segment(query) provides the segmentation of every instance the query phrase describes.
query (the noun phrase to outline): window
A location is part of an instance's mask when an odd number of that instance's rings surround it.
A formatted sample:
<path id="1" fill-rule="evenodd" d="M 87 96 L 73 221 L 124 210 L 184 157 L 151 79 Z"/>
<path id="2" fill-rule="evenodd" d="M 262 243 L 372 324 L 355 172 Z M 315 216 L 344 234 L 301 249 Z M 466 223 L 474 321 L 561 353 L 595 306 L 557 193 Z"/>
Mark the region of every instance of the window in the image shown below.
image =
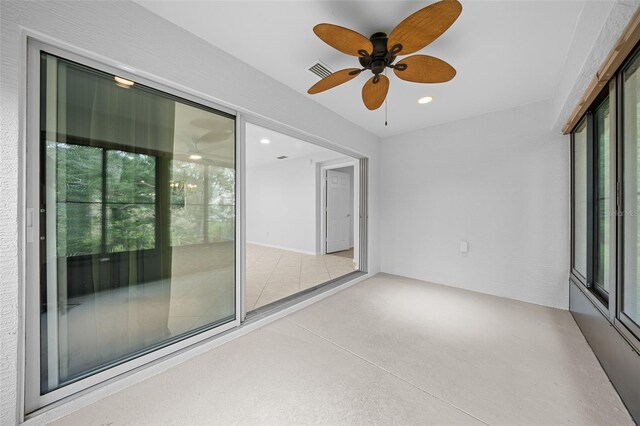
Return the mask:
<path id="1" fill-rule="evenodd" d="M 70 257 L 111 252 L 148 249 L 155 248 L 155 183 L 156 163 L 154 157 L 141 154 L 134 154 L 116 150 L 107 150 L 94 147 L 56 142 L 47 143 L 47 156 L 55 166 L 57 184 L 56 188 L 57 233 L 56 237 L 58 257 Z"/>
<path id="2" fill-rule="evenodd" d="M 124 79 L 42 52 L 40 58 L 40 149 L 31 170 L 39 170 L 38 183 L 30 185 L 33 201 L 40 211 L 38 249 L 34 249 L 32 281 L 39 284 L 37 313 L 32 318 L 40 338 L 32 352 L 39 354 L 36 392 L 39 396 L 55 392 L 71 384 L 195 334 L 235 320 L 235 120 L 232 116 Z"/>
<path id="3" fill-rule="evenodd" d="M 575 277 L 599 296 L 601 303 L 607 302 L 611 282 L 611 268 L 610 261 L 612 242 L 612 234 L 616 228 L 613 220 L 615 209 L 612 211 L 611 193 L 612 171 L 611 165 L 612 157 L 611 133 L 613 128 L 609 105 L 609 98 L 605 97 L 595 109 L 590 111 L 578 125 L 572 134 L 572 182 L 573 204 L 572 208 L 573 238 L 572 245 L 573 249 L 572 270 Z"/>
<path id="4" fill-rule="evenodd" d="M 171 217 L 172 221 L 171 246 L 179 246 L 189 244 L 203 244 L 208 242 L 233 240 L 235 203 L 234 196 L 235 175 L 232 169 L 209 164 L 199 164 L 185 161 L 173 160 L 171 164 Z"/>
<path id="5" fill-rule="evenodd" d="M 639 248 L 640 240 L 640 219 L 638 213 L 640 209 L 640 132 L 640 76 L 638 72 L 640 65 L 640 58 L 637 54 L 622 73 L 622 116 L 623 126 L 622 131 L 623 169 L 624 205 L 623 238 L 623 252 L 622 305 L 621 309 L 625 319 L 629 320 L 636 326 L 640 325 L 640 252 Z"/>
<path id="6" fill-rule="evenodd" d="M 103 195 L 106 214 L 103 233 L 106 237 L 106 252 L 112 253 L 154 249 L 156 245 L 157 220 L 156 215 L 156 182 L 157 162 L 154 156 L 133 153 L 117 150 L 107 150 L 103 153 L 106 161 L 104 165 L 106 180 L 106 190 Z"/>
<path id="7" fill-rule="evenodd" d="M 205 165 L 186 161 L 172 160 L 170 184 L 171 188 L 171 246 L 180 246 L 192 244 L 203 244 L 205 240 L 205 182 Z"/>
<path id="8" fill-rule="evenodd" d="M 611 234 L 615 228 L 611 225 L 612 221 L 611 200 L 611 150 L 609 101 L 606 97 L 595 110 L 591 110 L 576 127 L 572 134 L 572 229 L 572 272 L 577 279 L 597 294 L 601 301 L 607 303 L 610 282 L 610 258 Z"/>
<path id="9" fill-rule="evenodd" d="M 611 191 L 610 187 L 611 171 L 610 163 L 611 159 L 611 116 L 609 108 L 609 100 L 607 97 L 596 111 L 594 119 L 595 131 L 595 165 L 594 169 L 595 181 L 594 195 L 595 205 L 594 219 L 595 231 L 594 236 L 595 240 L 594 245 L 595 256 L 594 265 L 595 270 L 593 282 L 597 290 L 603 298 L 607 298 L 610 286 L 610 245 L 611 241 L 610 234 L 612 230 L 611 221 L 612 216 L 611 207 Z"/>
<path id="10" fill-rule="evenodd" d="M 573 205 L 573 233 L 574 237 L 573 252 L 573 268 L 585 280 L 587 276 L 587 168 L 587 143 L 586 120 L 583 120 L 578 126 L 577 130 L 573 134 Z"/>
<path id="11" fill-rule="evenodd" d="M 621 66 L 613 78 L 596 99 L 572 133 L 572 278 L 583 284 L 595 304 L 606 313 L 610 321 L 630 339 L 635 335 L 635 346 L 640 347 L 640 99 L 640 47 Z"/>

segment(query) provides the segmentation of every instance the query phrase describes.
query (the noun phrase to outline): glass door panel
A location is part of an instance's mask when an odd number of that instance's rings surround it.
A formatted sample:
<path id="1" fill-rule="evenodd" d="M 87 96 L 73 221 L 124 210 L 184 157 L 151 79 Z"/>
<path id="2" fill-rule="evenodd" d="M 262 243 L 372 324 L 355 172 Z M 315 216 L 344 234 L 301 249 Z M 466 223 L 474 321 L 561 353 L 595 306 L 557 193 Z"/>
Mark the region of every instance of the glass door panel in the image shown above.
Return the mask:
<path id="1" fill-rule="evenodd" d="M 594 170 L 596 183 L 594 192 L 595 206 L 595 242 L 594 246 L 595 256 L 594 284 L 600 295 L 606 298 L 610 289 L 610 252 L 609 254 L 611 225 L 613 216 L 611 212 L 610 168 L 611 154 L 611 133 L 612 127 L 609 101 L 607 98 L 595 112 L 595 150 L 596 166 Z"/>
<path id="2" fill-rule="evenodd" d="M 622 302 L 621 311 L 637 325 L 640 325 L 640 271 L 638 267 L 640 262 L 640 221 L 638 213 L 640 206 L 640 163 L 639 159 L 640 129 L 640 119 L 638 115 L 640 111 L 640 77 L 638 70 L 640 63 L 640 57 L 636 56 L 623 73 L 623 111 L 623 141 L 624 173 L 623 177 L 624 199 L 623 249 L 624 253 L 623 264 Z"/>
<path id="3" fill-rule="evenodd" d="M 41 395 L 176 341 L 235 319 L 235 120 L 231 116 L 155 90 L 45 53 L 41 54 L 40 238 L 40 391 Z"/>
<path id="4" fill-rule="evenodd" d="M 587 273 L 587 135 L 586 124 L 583 120 L 583 122 L 574 133 L 573 150 L 573 180 L 574 184 L 573 205 L 573 233 L 574 237 L 573 258 L 573 267 L 586 281 Z"/>

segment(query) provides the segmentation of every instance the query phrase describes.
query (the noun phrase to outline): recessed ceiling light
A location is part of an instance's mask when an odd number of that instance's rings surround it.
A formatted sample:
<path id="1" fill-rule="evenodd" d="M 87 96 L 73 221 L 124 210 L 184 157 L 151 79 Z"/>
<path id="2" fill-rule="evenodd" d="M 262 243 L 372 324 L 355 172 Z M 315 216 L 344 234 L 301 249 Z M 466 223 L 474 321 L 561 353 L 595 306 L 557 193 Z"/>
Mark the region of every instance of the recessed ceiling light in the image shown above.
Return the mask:
<path id="1" fill-rule="evenodd" d="M 419 99 L 418 98 L 418 103 L 422 104 L 426 104 L 432 101 L 434 99 L 430 96 L 426 96 Z"/>
<path id="2" fill-rule="evenodd" d="M 134 82 L 130 80 L 118 76 L 114 76 L 114 79 L 116 83 L 119 87 L 126 88 L 128 88 L 134 85 Z"/>
<path id="3" fill-rule="evenodd" d="M 270 142 L 270 140 L 266 138 L 263 138 L 259 141 L 263 144 L 269 144 Z"/>
<path id="4" fill-rule="evenodd" d="M 202 156 L 197 154 L 191 154 L 189 157 L 189 159 L 194 160 L 198 160 L 202 159 Z"/>

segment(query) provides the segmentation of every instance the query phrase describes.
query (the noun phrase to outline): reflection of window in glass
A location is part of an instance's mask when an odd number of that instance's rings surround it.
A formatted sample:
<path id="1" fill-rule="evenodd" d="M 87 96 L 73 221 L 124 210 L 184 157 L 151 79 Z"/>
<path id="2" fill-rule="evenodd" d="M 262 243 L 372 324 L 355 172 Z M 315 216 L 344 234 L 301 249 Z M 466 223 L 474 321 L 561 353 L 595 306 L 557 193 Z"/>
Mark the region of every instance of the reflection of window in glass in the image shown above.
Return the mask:
<path id="1" fill-rule="evenodd" d="M 38 188 L 42 212 L 40 251 L 44 254 L 34 268 L 40 268 L 40 304 L 34 320 L 40 328 L 39 350 L 41 359 L 38 396 L 196 333 L 235 319 L 235 210 L 234 205 L 235 123 L 232 117 L 135 83 L 128 88 L 115 84 L 114 76 L 42 52 L 41 59 L 41 144 L 45 151 L 40 164 L 29 164 L 43 171 L 33 188 Z M 200 153 L 201 162 L 183 161 L 194 149 Z"/>
<path id="2" fill-rule="evenodd" d="M 638 72 L 640 65 L 640 57 L 637 56 L 623 73 L 623 111 L 623 165 L 624 211 L 623 252 L 624 256 L 622 297 L 623 295 L 622 312 L 638 325 L 640 325 L 640 258 L 640 216 L 638 212 L 640 208 L 640 120 L 638 116 L 640 112 L 640 76 Z"/>
<path id="3" fill-rule="evenodd" d="M 106 206 L 107 252 L 113 252 L 150 249 L 155 248 L 156 198 L 156 159 L 152 156 L 115 150 L 109 150 L 106 154 L 107 164 L 106 171 L 107 177 Z"/>
<path id="4" fill-rule="evenodd" d="M 155 248 L 155 183 L 156 163 L 154 157 L 141 154 L 136 154 L 87 146 L 58 143 L 54 144 L 50 143 L 47 148 L 49 157 L 57 158 L 56 172 L 59 183 L 57 190 L 57 246 L 58 256 L 68 257 L 109 252 L 150 249 Z M 106 179 L 106 193 L 102 186 Z"/>
<path id="5" fill-rule="evenodd" d="M 173 160 L 171 168 L 172 172 L 170 181 L 171 205 L 171 236 L 172 246 L 178 246 L 218 241 L 229 241 L 234 239 L 235 227 L 235 174 L 233 169 L 227 167 L 184 161 Z"/>
<path id="6" fill-rule="evenodd" d="M 58 184 L 56 188 L 57 230 L 57 252 L 59 257 L 67 257 L 92 254 L 101 252 L 103 241 L 102 216 L 103 158 L 102 149 L 86 146 L 49 142 L 47 146 L 47 157 L 55 167 Z"/>
<path id="7" fill-rule="evenodd" d="M 595 114 L 595 134 L 596 166 L 594 171 L 596 182 L 594 197 L 595 201 L 595 270 L 594 280 L 597 288 L 608 294 L 610 288 L 609 269 L 609 251 L 611 220 L 610 207 L 610 148 L 611 118 L 608 98 L 597 110 Z"/>
<path id="8" fill-rule="evenodd" d="M 573 226 L 574 243 L 573 258 L 573 268 L 585 278 L 587 277 L 587 173 L 587 138 L 586 123 L 583 122 L 574 133 L 573 183 L 574 187 Z"/>

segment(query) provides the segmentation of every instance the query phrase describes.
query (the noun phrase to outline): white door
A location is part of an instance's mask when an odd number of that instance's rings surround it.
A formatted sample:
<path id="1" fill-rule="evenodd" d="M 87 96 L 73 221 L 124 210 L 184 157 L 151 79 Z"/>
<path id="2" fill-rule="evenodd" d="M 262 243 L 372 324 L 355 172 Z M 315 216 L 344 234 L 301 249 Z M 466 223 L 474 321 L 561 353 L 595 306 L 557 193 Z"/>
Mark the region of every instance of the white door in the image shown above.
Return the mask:
<path id="1" fill-rule="evenodd" d="M 326 220 L 326 252 L 329 253 L 350 249 L 350 223 L 352 219 L 350 214 L 351 206 L 351 196 L 350 192 L 351 182 L 351 178 L 349 174 L 331 170 L 327 170 Z"/>

